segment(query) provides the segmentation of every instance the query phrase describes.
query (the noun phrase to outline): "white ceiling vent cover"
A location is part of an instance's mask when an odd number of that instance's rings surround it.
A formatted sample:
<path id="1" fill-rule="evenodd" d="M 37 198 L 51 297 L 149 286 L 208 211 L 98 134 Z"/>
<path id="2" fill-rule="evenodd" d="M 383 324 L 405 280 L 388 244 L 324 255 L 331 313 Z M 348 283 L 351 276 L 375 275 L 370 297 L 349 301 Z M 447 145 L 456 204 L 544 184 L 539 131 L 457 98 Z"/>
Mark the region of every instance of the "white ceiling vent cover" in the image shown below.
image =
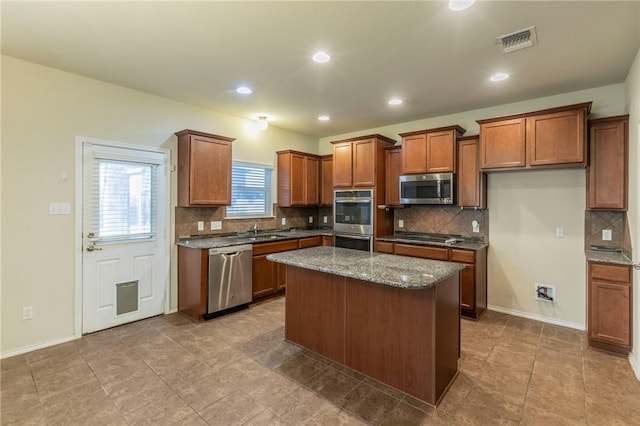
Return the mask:
<path id="1" fill-rule="evenodd" d="M 504 53 L 509 53 L 518 50 L 533 46 L 533 45 L 537 44 L 537 37 L 534 25 L 530 27 L 501 36 L 497 38 L 497 42 L 501 44 Z"/>

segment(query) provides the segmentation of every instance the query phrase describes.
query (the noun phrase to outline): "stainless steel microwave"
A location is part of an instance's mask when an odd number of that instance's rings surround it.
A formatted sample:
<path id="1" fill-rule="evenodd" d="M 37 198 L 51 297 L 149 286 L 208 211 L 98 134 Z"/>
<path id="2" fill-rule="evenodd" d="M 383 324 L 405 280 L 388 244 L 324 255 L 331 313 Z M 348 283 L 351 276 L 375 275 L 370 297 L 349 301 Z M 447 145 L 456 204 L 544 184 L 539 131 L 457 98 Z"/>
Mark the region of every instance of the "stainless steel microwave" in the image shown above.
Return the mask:
<path id="1" fill-rule="evenodd" d="M 434 174 L 408 175 L 400 176 L 399 182 L 400 188 L 400 202 L 403 204 L 432 204 L 449 205 L 454 204 L 455 184 L 455 174 L 451 173 L 442 173 Z"/>

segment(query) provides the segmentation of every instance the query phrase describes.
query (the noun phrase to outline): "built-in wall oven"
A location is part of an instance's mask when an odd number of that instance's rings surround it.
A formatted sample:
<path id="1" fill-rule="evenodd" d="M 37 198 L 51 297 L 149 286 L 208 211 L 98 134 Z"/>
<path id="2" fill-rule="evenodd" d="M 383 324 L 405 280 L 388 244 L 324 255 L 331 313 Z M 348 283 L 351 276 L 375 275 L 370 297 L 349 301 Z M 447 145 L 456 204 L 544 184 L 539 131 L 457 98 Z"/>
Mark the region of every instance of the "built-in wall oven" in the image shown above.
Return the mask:
<path id="1" fill-rule="evenodd" d="M 336 190 L 334 193 L 334 246 L 339 247 L 369 251 L 373 251 L 373 223 L 374 205 L 373 190 Z"/>

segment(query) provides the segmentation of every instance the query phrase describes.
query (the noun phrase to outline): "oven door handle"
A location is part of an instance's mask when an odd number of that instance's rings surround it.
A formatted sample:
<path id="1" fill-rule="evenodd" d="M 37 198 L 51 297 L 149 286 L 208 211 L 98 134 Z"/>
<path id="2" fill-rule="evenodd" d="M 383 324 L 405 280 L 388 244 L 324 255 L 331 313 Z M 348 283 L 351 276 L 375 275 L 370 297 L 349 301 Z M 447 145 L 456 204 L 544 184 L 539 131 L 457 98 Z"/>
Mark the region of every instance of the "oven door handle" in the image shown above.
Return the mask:
<path id="1" fill-rule="evenodd" d="M 363 240 L 370 240 L 371 238 L 371 236 L 361 236 L 342 234 L 335 234 L 336 237 L 340 237 L 352 239 Z"/>
<path id="2" fill-rule="evenodd" d="M 371 203 L 371 200 L 351 199 L 336 199 L 335 202 L 336 204 L 349 203 Z"/>

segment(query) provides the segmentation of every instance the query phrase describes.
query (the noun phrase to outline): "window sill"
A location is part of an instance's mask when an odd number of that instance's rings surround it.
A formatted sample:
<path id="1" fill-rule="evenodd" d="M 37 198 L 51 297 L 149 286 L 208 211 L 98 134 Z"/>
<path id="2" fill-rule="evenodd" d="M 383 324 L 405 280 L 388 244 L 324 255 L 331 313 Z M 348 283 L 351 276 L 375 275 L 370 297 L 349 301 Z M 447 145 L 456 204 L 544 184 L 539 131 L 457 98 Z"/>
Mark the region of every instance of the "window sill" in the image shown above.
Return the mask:
<path id="1" fill-rule="evenodd" d="M 225 217 L 222 219 L 227 220 L 248 220 L 267 219 L 274 219 L 277 217 L 273 216 L 244 216 L 242 217 Z"/>

